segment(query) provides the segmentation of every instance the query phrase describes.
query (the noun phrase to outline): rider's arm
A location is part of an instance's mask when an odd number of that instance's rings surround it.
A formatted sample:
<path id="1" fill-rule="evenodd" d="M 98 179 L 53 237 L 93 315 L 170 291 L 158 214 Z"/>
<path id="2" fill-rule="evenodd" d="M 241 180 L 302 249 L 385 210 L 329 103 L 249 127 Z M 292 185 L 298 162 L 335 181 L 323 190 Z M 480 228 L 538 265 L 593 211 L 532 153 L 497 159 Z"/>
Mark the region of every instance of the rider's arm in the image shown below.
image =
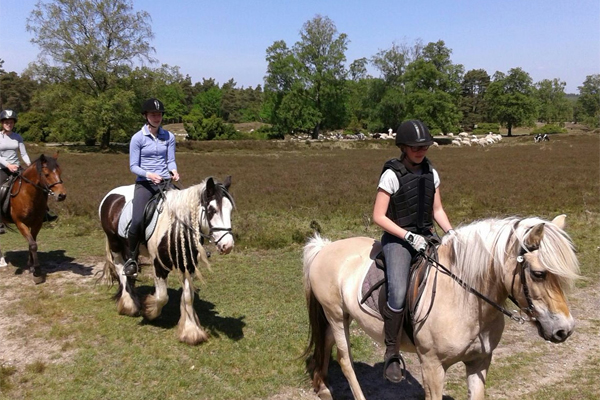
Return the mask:
<path id="1" fill-rule="evenodd" d="M 147 179 L 147 172 L 141 168 L 141 151 L 143 140 L 143 135 L 139 132 L 132 137 L 130 144 L 129 152 L 130 166 L 130 171 L 136 175 Z"/>

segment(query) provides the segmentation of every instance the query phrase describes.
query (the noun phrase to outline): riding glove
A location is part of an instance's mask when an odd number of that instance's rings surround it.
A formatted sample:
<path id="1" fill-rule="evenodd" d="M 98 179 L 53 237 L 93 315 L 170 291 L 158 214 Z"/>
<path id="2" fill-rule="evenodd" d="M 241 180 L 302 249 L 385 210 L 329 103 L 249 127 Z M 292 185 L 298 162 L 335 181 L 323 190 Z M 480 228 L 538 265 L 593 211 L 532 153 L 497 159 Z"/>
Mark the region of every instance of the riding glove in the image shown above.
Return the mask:
<path id="1" fill-rule="evenodd" d="M 428 248 L 428 244 L 424 237 L 417 234 L 415 234 L 411 232 L 407 232 L 405 236 L 405 240 L 418 252 L 424 251 Z"/>

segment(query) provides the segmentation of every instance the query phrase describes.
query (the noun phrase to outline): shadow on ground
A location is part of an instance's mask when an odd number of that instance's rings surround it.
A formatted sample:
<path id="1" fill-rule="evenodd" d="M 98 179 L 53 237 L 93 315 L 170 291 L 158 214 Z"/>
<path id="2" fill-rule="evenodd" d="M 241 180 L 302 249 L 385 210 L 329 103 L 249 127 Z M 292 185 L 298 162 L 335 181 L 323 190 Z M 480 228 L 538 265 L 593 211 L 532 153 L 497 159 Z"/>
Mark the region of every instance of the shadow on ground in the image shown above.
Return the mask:
<path id="1" fill-rule="evenodd" d="M 92 275 L 93 267 L 74 262 L 74 258 L 65 255 L 65 250 L 51 250 L 53 251 L 42 252 L 38 251 L 38 258 L 43 274 L 51 274 L 59 272 L 70 272 L 77 275 L 86 276 Z M 23 251 L 7 251 L 4 256 L 9 264 L 16 268 L 15 275 L 19 275 L 28 270 L 27 266 L 29 251 L 21 250 Z"/>

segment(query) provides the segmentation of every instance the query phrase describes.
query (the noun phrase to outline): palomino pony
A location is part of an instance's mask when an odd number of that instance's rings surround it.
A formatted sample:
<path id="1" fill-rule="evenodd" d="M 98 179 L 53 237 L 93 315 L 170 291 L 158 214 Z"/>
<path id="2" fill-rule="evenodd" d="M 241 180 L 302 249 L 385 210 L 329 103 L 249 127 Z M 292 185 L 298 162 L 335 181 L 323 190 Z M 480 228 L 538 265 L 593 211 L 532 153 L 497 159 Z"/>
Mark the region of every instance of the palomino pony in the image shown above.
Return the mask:
<path id="1" fill-rule="evenodd" d="M 153 233 L 149 238 L 146 245 L 140 245 L 140 254 L 151 259 L 154 267 L 155 293 L 146 297 L 141 304 L 135 290 L 135 279 L 124 275 L 123 270 L 128 242 L 126 238 L 119 235 L 119 218 L 126 202 L 133 198 L 134 185 L 125 186 L 114 189 L 105 196 L 100 205 L 99 212 L 102 227 L 106 235 L 106 262 L 103 275 L 111 277 L 111 282 L 119 281 L 119 288 L 116 296 L 118 313 L 135 317 L 141 312 L 144 318 L 151 320 L 157 318 L 168 301 L 167 284 L 167 276 L 172 269 L 179 270 L 183 290 L 180 303 L 181 316 L 178 325 L 179 340 L 193 346 L 207 340 L 208 336 L 201 326 L 193 305 L 195 293 L 192 277 L 197 273 L 200 262 L 209 267 L 206 253 L 202 245 L 203 237 L 214 242 L 220 254 L 228 254 L 234 245 L 231 227 L 231 215 L 235 206 L 232 198 L 228 191 L 231 181 L 230 176 L 222 184 L 209 177 L 199 184 L 182 190 L 172 190 L 165 192 L 165 199 Z"/>
<path id="2" fill-rule="evenodd" d="M 439 262 L 428 274 L 423 296 L 413 313 L 414 345 L 403 332 L 401 336 L 400 350 L 418 353 L 426 399 L 442 400 L 446 369 L 461 360 L 466 366 L 469 399 L 484 399 L 486 375 L 492 359 L 492 353 L 500 341 L 505 322 L 504 316 L 496 307 L 512 296 L 528 319 L 536 324 L 540 337 L 556 343 L 565 341 L 574 330 L 574 320 L 570 313 L 564 294 L 578 276 L 579 268 L 571 239 L 563 230 L 565 216 L 561 215 L 550 222 L 535 218 L 486 219 L 457 229 L 455 234 L 445 236 L 438 250 Z M 360 303 L 358 292 L 365 274 L 381 248 L 380 243 L 370 238 L 358 237 L 331 242 L 316 235 L 304 247 L 304 281 L 310 321 L 310 341 L 306 354 L 314 350 L 309 363 L 313 386 L 321 399 L 332 399 L 327 383 L 328 365 L 333 345 L 337 345 L 337 359 L 356 399 L 365 399 L 353 370 L 349 339 L 350 321 L 355 320 L 362 329 L 375 340 L 384 343 L 383 321 L 367 312 Z M 492 302 L 486 302 L 466 289 L 474 289 Z M 443 272 L 439 265 L 445 266 L 455 277 Z M 514 314 L 513 319 L 525 319 Z"/>
<path id="3" fill-rule="evenodd" d="M 42 283 L 45 279 L 38 260 L 36 239 L 44 221 L 47 210 L 48 195 L 55 196 L 58 202 L 66 199 L 66 191 L 61 178 L 61 169 L 57 161 L 57 155 L 51 157 L 42 155 L 34 161 L 16 177 L 10 193 L 9 211 L 7 215 L 2 212 L 2 219 L 4 223 L 14 223 L 21 234 L 27 239 L 29 246 L 29 253 L 27 267 L 32 274 L 33 280 L 36 284 Z M 8 266 L 0 249 L 0 268 Z"/>

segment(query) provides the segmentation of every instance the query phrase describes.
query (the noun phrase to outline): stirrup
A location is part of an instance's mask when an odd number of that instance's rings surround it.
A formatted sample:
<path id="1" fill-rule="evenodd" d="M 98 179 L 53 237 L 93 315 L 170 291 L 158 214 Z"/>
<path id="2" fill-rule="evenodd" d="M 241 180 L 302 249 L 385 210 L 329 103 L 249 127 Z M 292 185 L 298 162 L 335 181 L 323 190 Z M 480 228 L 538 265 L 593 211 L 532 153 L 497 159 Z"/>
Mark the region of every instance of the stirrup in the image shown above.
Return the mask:
<path id="1" fill-rule="evenodd" d="M 386 358 L 384 363 L 383 372 L 383 378 L 393 383 L 398 383 L 405 379 L 406 379 L 406 365 L 401 353 L 395 353 Z M 386 376 L 386 372 L 388 368 L 393 362 L 397 362 L 401 370 L 401 378 L 393 378 Z"/>
<path id="2" fill-rule="evenodd" d="M 136 260 L 129 258 L 124 265 L 123 272 L 125 276 L 133 278 L 137 278 L 138 274 L 138 264 Z"/>

